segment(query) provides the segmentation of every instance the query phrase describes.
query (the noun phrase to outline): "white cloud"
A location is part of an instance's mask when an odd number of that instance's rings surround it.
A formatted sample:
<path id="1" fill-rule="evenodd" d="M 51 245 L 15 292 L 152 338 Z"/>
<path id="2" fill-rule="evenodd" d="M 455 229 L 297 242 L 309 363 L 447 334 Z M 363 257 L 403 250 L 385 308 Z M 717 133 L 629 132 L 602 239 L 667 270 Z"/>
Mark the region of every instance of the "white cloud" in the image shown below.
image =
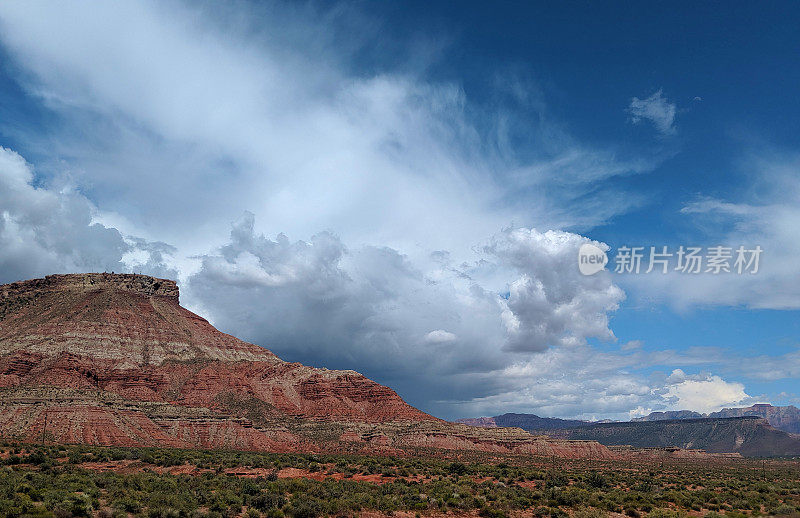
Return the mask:
<path id="1" fill-rule="evenodd" d="M 93 222 L 94 207 L 86 198 L 67 183 L 60 186 L 35 187 L 32 168 L 20 155 L 11 150 L 0 147 L 0 284 L 55 273 L 91 271 L 122 271 L 127 269 L 161 275 L 175 275 L 164 266 L 164 258 L 172 249 L 163 244 L 123 235 L 115 229 Z"/>
<path id="2" fill-rule="evenodd" d="M 476 375 L 471 383 L 490 385 L 494 390 L 489 394 L 466 401 L 453 403 L 463 416 L 492 415 L 502 412 L 532 412 L 542 416 L 591 418 L 597 415 L 615 418 L 624 418 L 630 409 L 653 399 L 652 388 L 646 379 L 630 371 L 636 361 L 625 355 L 601 352 L 585 345 L 569 348 L 555 348 L 532 355 L 527 359 L 518 361 L 498 371 Z"/>
<path id="3" fill-rule="evenodd" d="M 534 355 L 530 359 L 512 364 L 499 371 L 475 375 L 472 382 L 492 385 L 492 380 L 503 380 L 494 384 L 495 388 L 493 394 L 453 403 L 462 416 L 495 415 L 500 412 L 533 412 L 543 416 L 572 417 L 595 420 L 598 416 L 623 420 L 648 414 L 653 411 L 674 410 L 715 411 L 725 407 L 750 405 L 758 401 L 747 394 L 742 383 L 727 381 L 718 375 L 706 373 L 687 374 L 677 368 L 668 376 L 656 372 L 646 377 L 640 370 L 664 364 L 662 354 L 638 351 L 603 352 L 584 346 L 572 350 L 565 348 L 553 349 Z"/>
<path id="4" fill-rule="evenodd" d="M 552 344 L 569 346 L 583 343 L 589 335 L 612 341 L 615 337 L 608 326 L 608 313 L 616 310 L 625 295 L 612 281 L 606 271 L 590 277 L 579 274 L 576 261 L 577 252 L 581 244 L 591 242 L 587 238 L 572 233 L 556 231 L 539 232 L 534 229 L 512 229 L 496 236 L 482 249 L 500 264 L 514 268 L 520 274 L 509 286 L 509 293 L 503 317 L 509 336 L 508 349 L 514 351 L 540 351 Z M 605 244 L 593 242 L 602 249 L 609 250 Z"/>
<path id="5" fill-rule="evenodd" d="M 629 351 L 641 349 L 644 344 L 641 340 L 631 340 L 619 346 L 622 351 Z"/>
<path id="6" fill-rule="evenodd" d="M 595 225 L 642 202 L 601 185 L 605 179 L 651 171 L 658 160 L 620 159 L 616 150 L 585 147 L 542 113 L 521 120 L 519 113 L 547 109 L 541 102 L 519 111 L 515 103 L 492 103 L 490 111 L 472 104 L 459 84 L 428 81 L 423 70 L 361 72 L 352 61 L 371 46 L 332 13 L 280 3 L 266 12 L 246 4 L 206 7 L 181 3 L 144 2 L 63 5 L 34 1 L 0 4 L 0 41 L 19 72 L 20 87 L 58 122 L 43 128 L 3 128 L 26 136 L 26 146 L 42 158 L 40 181 L 47 182 L 67 168 L 77 185 L 91 186 L 90 228 L 108 233 L 120 249 L 105 256 L 112 264 L 84 262 L 83 268 L 156 270 L 153 265 L 168 260 L 182 281 L 182 300 L 223 329 L 310 364 L 364 370 L 421 404 L 430 404 L 431 395 L 467 399 L 494 388 L 463 386 L 463 373 L 500 370 L 522 355 L 556 346 L 578 347 L 592 337 L 613 340 L 607 316 L 625 295 L 605 275 L 585 279 L 576 272 L 574 247 L 587 239 L 573 233 L 527 230 L 498 231 L 511 224 L 545 228 Z M 520 83 L 514 90 L 515 102 L 530 103 Z M 85 253 L 82 240 L 72 239 L 70 253 Z M 531 145 L 519 150 L 520 135 Z"/>
<path id="7" fill-rule="evenodd" d="M 459 84 L 426 81 L 421 72 L 353 74 L 352 53 L 369 50 L 369 42 L 347 41 L 357 37 L 333 15 L 282 4 L 264 13 L 243 4 L 214 7 L 211 12 L 192 4 L 147 2 L 62 5 L 35 1 L 22 3 L 6 2 L 0 8 L 0 39 L 25 73 L 23 87 L 61 118 L 54 137 L 40 143 L 41 153 L 72 164 L 79 182 L 93 186 L 93 201 L 101 210 L 121 212 L 139 229 L 194 255 L 223 240 L 229 223 L 245 209 L 255 212 L 263 231 L 302 236 L 333 229 L 348 242 L 380 244 L 423 256 L 434 249 L 463 250 L 510 223 L 545 228 L 597 224 L 642 202 L 634 195 L 623 196 L 598 184 L 605 178 L 653 170 L 655 160 L 617 159 L 615 149 L 591 149 L 576 142 L 556 124 L 521 119 L 512 105 L 480 118 Z M 518 133 L 536 145 L 522 153 L 511 145 Z"/>
<path id="8" fill-rule="evenodd" d="M 750 357 L 737 357 L 731 358 L 731 362 L 729 366 L 732 369 L 738 369 L 745 375 L 751 378 L 770 381 L 784 379 L 800 379 L 800 346 L 795 346 L 795 350 L 779 355 L 761 355 Z"/>
<path id="9" fill-rule="evenodd" d="M 273 240 L 255 231 L 253 214 L 247 214 L 233 227 L 229 243 L 202 257 L 202 268 L 186 282 L 186 296 L 205 310 L 224 331 L 235 330 L 241 336 L 291 359 L 319 365 L 358 368 L 397 388 L 414 402 L 431 406 L 430 396 L 448 394 L 456 399 L 471 399 L 477 392 L 492 391 L 494 383 L 477 385 L 466 382 L 473 373 L 502 371 L 522 354 L 546 350 L 549 346 L 584 347 L 588 338 L 614 339 L 608 325 L 608 313 L 614 311 L 625 294 L 611 283 L 610 275 L 582 276 L 576 266 L 577 249 L 589 239 L 565 232 L 541 232 L 531 229 L 510 229 L 496 235 L 475 252 L 470 263 L 453 263 L 449 253 L 438 251 L 430 261 L 415 261 L 392 248 L 368 246 L 348 248 L 340 238 L 330 233 L 317 234 L 309 241 L 291 241 L 282 234 Z"/>
<path id="10" fill-rule="evenodd" d="M 741 384 L 708 374 L 687 375 L 679 369 L 667 377 L 648 379 L 636 371 L 651 365 L 723 362 L 714 350 L 645 352 L 640 342 L 623 343 L 619 353 L 602 353 L 586 344 L 586 338 L 614 339 L 607 320 L 625 295 L 606 274 L 588 277 L 580 275 L 575 262 L 578 248 L 589 239 L 566 232 L 507 229 L 477 248 L 473 262 L 454 264 L 448 252 L 438 251 L 431 261 L 415 263 L 394 249 L 368 246 L 350 249 L 332 233 L 319 233 L 308 241 L 292 241 L 282 234 L 272 240 L 254 231 L 254 215 L 247 213 L 232 228 L 229 243 L 200 258 L 202 268 L 185 284 L 183 298 L 214 318 L 216 324 L 281 353 L 313 364 L 343 367 L 359 365 L 395 387 L 414 402 L 447 417 L 506 411 L 536 411 L 544 415 L 624 418 L 633 409 L 689 409 L 706 412 L 751 401 Z M 16 152 L 0 150 L 0 205 L 4 208 L 0 238 L 4 271 L 11 281 L 59 271 L 134 269 L 157 274 L 165 271 L 165 257 L 174 252 L 170 246 L 123 234 L 92 221 L 93 206 L 75 190 L 35 188 L 30 167 Z M 762 366 L 750 376 L 793 377 L 796 373 L 796 352 L 779 359 L 762 357 L 748 363 Z"/>
<path id="11" fill-rule="evenodd" d="M 627 110 L 633 123 L 638 123 L 644 120 L 648 120 L 655 126 L 658 131 L 664 135 L 670 135 L 676 132 L 675 125 L 676 105 L 668 101 L 660 88 L 659 90 L 650 96 L 644 99 L 633 97 Z"/>
<path id="12" fill-rule="evenodd" d="M 750 251 L 761 246 L 758 273 L 702 274 L 694 275 L 673 272 L 667 275 L 634 275 L 618 281 L 638 297 L 642 295 L 655 302 L 665 302 L 679 308 L 695 306 L 738 306 L 750 308 L 787 310 L 800 308 L 800 286 L 797 282 L 797 259 L 800 255 L 800 241 L 797 237 L 797 230 L 800 226 L 800 208 L 796 202 L 800 197 L 800 158 L 771 152 L 768 158 L 757 157 L 747 160 L 742 166 L 747 175 L 749 188 L 746 192 L 739 193 L 736 201 L 702 197 L 686 204 L 681 211 L 682 216 L 703 233 L 694 243 L 681 243 L 687 246 L 724 246 L 732 248 L 731 270 L 736 271 L 733 267 L 738 246 Z"/>
<path id="13" fill-rule="evenodd" d="M 430 332 L 425 335 L 425 341 L 429 343 L 435 344 L 451 342 L 456 340 L 457 336 L 453 333 L 444 330 L 438 329 L 440 330 L 434 330 Z"/>
<path id="14" fill-rule="evenodd" d="M 687 376 L 681 369 L 675 369 L 667 379 L 666 393 L 662 397 L 669 401 L 668 410 L 682 410 L 687 409 L 702 413 L 714 412 L 726 407 L 746 406 L 755 402 L 745 391 L 743 384 L 736 382 L 727 382 L 718 376 L 707 374 L 703 374 L 695 376 Z"/>

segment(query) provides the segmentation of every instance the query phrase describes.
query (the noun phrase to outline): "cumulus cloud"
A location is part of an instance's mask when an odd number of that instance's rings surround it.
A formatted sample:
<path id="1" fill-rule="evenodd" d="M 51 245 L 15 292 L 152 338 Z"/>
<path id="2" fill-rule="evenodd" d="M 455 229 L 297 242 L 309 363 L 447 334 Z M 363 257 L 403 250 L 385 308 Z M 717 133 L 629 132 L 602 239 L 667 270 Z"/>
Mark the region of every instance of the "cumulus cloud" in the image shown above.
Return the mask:
<path id="1" fill-rule="evenodd" d="M 647 98 L 641 99 L 637 97 L 632 98 L 627 110 L 630 116 L 630 120 L 635 124 L 639 123 L 644 120 L 649 120 L 662 135 L 670 135 L 676 132 L 675 125 L 676 105 L 672 103 L 663 95 L 663 91 L 660 89 Z"/>
<path id="2" fill-rule="evenodd" d="M 164 255 L 172 250 L 166 245 L 123 235 L 116 229 L 107 227 L 93 221 L 94 207 L 82 194 L 66 183 L 60 186 L 35 187 L 32 167 L 16 152 L 0 147 L 0 283 L 9 282 L 56 273 L 91 271 L 138 271 L 166 275 L 170 273 L 164 265 Z"/>
<path id="3" fill-rule="evenodd" d="M 726 407 L 746 406 L 755 402 L 745 391 L 743 384 L 736 382 L 727 382 L 718 376 L 704 373 L 693 376 L 688 376 L 680 369 L 675 369 L 667 379 L 666 390 L 662 397 L 669 402 L 668 409 L 673 410 L 688 409 L 702 413 L 714 412 Z"/>
<path id="4" fill-rule="evenodd" d="M 254 215 L 247 213 L 233 227 L 228 243 L 201 258 L 202 266 L 188 281 L 186 294 L 224 330 L 231 330 L 288 358 L 313 364 L 341 367 L 357 365 L 364 372 L 401 390 L 407 397 L 431 411 L 431 396 L 469 398 L 491 387 L 467 383 L 468 373 L 492 372 L 505 368 L 516 354 L 542 351 L 552 346 L 579 347 L 590 337 L 613 340 L 607 317 L 624 296 L 607 275 L 586 277 L 579 274 L 576 263 L 577 249 L 589 239 L 565 232 L 541 232 L 531 229 L 509 229 L 497 234 L 475 252 L 472 262 L 453 263 L 449 253 L 438 251 L 429 261 L 415 261 L 393 248 L 369 246 L 349 247 L 337 236 L 328 232 L 317 234 L 307 241 L 293 241 L 282 234 L 273 239 L 255 231 Z"/>
<path id="5" fill-rule="evenodd" d="M 584 343 L 587 337 L 592 336 L 611 341 L 615 337 L 608 326 L 608 313 L 615 311 L 624 297 L 622 290 L 612 283 L 606 271 L 594 276 L 580 276 L 576 263 L 577 251 L 583 243 L 591 242 L 586 238 L 572 233 L 557 231 L 538 232 L 534 229 L 512 229 L 495 236 L 482 250 L 500 265 L 514 269 L 519 276 L 510 283 L 506 305 L 503 317 L 509 336 L 507 347 L 513 351 L 542 351 L 550 345 L 575 345 Z M 605 244 L 593 242 L 602 249 L 609 250 Z"/>

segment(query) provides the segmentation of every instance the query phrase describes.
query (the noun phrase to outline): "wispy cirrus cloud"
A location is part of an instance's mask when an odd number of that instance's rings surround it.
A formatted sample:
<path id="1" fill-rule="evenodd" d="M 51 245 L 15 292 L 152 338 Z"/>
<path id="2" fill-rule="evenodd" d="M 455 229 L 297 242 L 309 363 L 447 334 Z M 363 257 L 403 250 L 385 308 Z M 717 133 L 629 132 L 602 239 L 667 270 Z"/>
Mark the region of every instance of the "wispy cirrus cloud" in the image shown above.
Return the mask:
<path id="1" fill-rule="evenodd" d="M 212 9 L 178 3 L 154 3 L 57 6 L 36 2 L 6 3 L 0 11 L 1 41 L 23 71 L 19 80 L 29 95 L 59 116 L 59 123 L 43 129 L 51 133 L 36 151 L 68 165 L 80 183 L 90 185 L 98 209 L 122 211 L 132 224 L 148 231 L 157 229 L 162 240 L 195 253 L 225 239 L 228 223 L 238 218 L 243 207 L 256 213 L 265 230 L 307 237 L 326 229 L 336 230 L 346 241 L 379 243 L 406 249 L 447 249 L 456 254 L 511 223 L 542 228 L 591 227 L 642 202 L 635 195 L 621 196 L 600 184 L 608 178 L 652 171 L 658 161 L 638 159 L 618 160 L 613 149 L 597 149 L 577 142 L 558 124 L 533 116 L 521 120 L 513 104 L 493 110 L 475 109 L 459 83 L 427 80 L 423 71 L 353 73 L 353 53 L 370 42 L 356 39 L 349 45 L 327 45 L 328 38 L 345 38 L 346 24 L 333 13 L 280 5 L 266 14 L 246 4 Z M 523 152 L 513 145 L 520 133 L 534 145 Z M 201 233 L 186 234 L 185 227 L 203 228 Z"/>
<path id="2" fill-rule="evenodd" d="M 671 272 L 667 275 L 630 276 L 621 283 L 631 292 L 679 308 L 728 306 L 780 310 L 795 310 L 800 308 L 800 286 L 797 282 L 797 259 L 800 255 L 800 242 L 796 237 L 800 219 L 800 211 L 796 201 L 800 195 L 800 182 L 796 172 L 800 170 L 800 159 L 790 154 L 773 151 L 768 154 L 754 153 L 738 165 L 748 180 L 747 186 L 732 195 L 732 199 L 698 196 L 681 207 L 680 216 L 701 231 L 694 245 L 703 244 L 707 247 L 724 246 L 732 250 L 731 268 L 736 257 L 736 249 L 741 246 L 746 250 L 760 249 L 757 273 L 722 275 L 707 273 L 689 275 Z"/>
<path id="3" fill-rule="evenodd" d="M 676 133 L 675 121 L 676 113 L 676 105 L 668 100 L 663 94 L 663 90 L 660 89 L 650 96 L 643 99 L 637 97 L 633 97 L 626 111 L 629 115 L 632 123 L 637 124 L 643 121 L 647 120 L 663 135 L 672 135 Z"/>

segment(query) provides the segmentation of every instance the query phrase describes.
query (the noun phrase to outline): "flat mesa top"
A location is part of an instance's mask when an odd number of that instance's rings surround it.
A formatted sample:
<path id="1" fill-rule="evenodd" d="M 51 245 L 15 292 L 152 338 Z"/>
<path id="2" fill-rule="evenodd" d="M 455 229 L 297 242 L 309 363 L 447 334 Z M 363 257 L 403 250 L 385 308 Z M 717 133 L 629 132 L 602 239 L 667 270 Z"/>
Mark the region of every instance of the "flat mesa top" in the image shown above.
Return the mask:
<path id="1" fill-rule="evenodd" d="M 20 281 L 0 286 L 0 300 L 7 299 L 38 292 L 65 291 L 85 291 L 97 289 L 108 288 L 136 293 L 146 296 L 154 296 L 165 297 L 178 301 L 179 297 L 179 290 L 175 281 L 168 279 L 162 279 L 140 274 L 92 273 L 81 273 L 79 274 L 65 274 L 49 275 L 43 278 Z"/>

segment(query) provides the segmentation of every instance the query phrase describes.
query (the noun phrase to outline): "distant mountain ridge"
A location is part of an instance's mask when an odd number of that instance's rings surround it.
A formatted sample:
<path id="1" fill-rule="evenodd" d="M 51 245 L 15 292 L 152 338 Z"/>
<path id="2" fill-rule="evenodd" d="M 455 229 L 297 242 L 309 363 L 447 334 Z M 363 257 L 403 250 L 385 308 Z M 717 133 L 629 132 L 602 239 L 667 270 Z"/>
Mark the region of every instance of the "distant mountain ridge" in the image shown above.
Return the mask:
<path id="1" fill-rule="evenodd" d="M 532 414 L 509 413 L 497 416 L 458 420 L 459 423 L 480 427 L 518 427 L 532 433 L 563 439 L 593 440 L 610 447 L 626 445 L 641 448 L 672 448 L 701 449 L 713 453 L 739 453 L 744 456 L 800 456 L 800 411 L 794 406 L 779 407 L 766 404 L 758 404 L 745 408 L 728 408 L 707 415 L 688 410 L 657 412 L 626 422 L 596 422 L 542 417 Z"/>
<path id="2" fill-rule="evenodd" d="M 703 418 L 708 417 L 706 414 L 688 410 L 681 410 L 675 411 L 652 412 L 646 416 L 639 417 L 631 419 L 631 421 L 655 421 L 668 420 L 691 419 Z"/>
<path id="3" fill-rule="evenodd" d="M 719 411 L 708 414 L 703 414 L 687 410 L 659 412 L 653 412 L 646 416 L 632 419 L 632 421 L 649 421 L 691 419 L 702 418 L 721 418 L 755 416 L 765 419 L 775 428 L 789 433 L 800 434 L 800 409 L 794 406 L 775 406 L 768 404 L 756 404 L 749 407 L 739 408 L 725 408 Z"/>
<path id="4" fill-rule="evenodd" d="M 800 437 L 772 427 L 765 419 L 755 416 L 711 418 L 621 422 L 593 424 L 576 428 L 553 430 L 547 433 L 549 437 L 564 439 L 594 440 L 608 446 L 616 446 L 627 445 L 640 448 L 655 448 L 676 447 L 690 449 L 700 449 L 713 453 L 736 453 L 750 457 L 800 456 Z"/>
<path id="5" fill-rule="evenodd" d="M 540 417 L 533 414 L 507 413 L 502 415 L 491 417 L 469 418 L 460 419 L 455 422 L 468 425 L 487 428 L 502 427 L 517 427 L 526 430 L 544 431 L 585 426 L 594 423 L 587 421 Z"/>
<path id="6" fill-rule="evenodd" d="M 767 420 L 772 427 L 793 434 L 800 434 L 800 409 L 794 406 L 775 406 L 768 404 L 756 404 L 749 407 L 739 408 L 725 408 L 717 412 L 706 414 L 690 410 L 664 411 L 652 412 L 646 416 L 631 419 L 631 422 L 716 418 L 756 416 Z M 488 428 L 501 427 L 517 427 L 532 431 L 541 431 L 580 427 L 594 424 L 614 422 L 609 420 L 595 421 L 541 417 L 535 414 L 517 413 L 507 413 L 493 417 L 463 418 L 455 421 L 472 426 Z"/>

